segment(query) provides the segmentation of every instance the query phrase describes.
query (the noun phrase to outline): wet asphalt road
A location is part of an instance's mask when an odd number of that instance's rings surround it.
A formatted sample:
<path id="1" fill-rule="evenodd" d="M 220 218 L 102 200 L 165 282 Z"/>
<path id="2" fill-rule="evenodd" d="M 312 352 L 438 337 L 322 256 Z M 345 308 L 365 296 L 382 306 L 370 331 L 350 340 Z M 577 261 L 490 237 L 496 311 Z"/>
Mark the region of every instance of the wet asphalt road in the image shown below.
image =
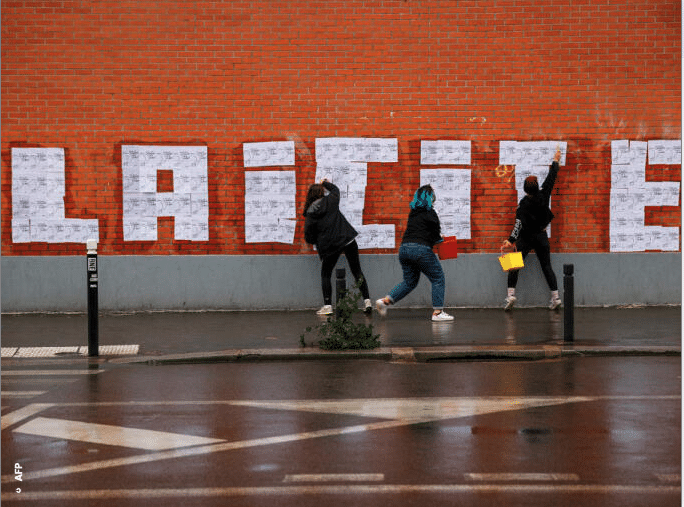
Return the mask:
<path id="1" fill-rule="evenodd" d="M 2 367 L 2 503 L 7 505 L 208 506 L 432 505 L 513 506 L 678 506 L 681 502 L 681 357 L 598 357 L 529 362 L 455 362 L 411 364 L 364 361 L 304 361 L 264 363 L 143 366 L 105 364 L 94 370 L 80 360 L 4 361 Z"/>

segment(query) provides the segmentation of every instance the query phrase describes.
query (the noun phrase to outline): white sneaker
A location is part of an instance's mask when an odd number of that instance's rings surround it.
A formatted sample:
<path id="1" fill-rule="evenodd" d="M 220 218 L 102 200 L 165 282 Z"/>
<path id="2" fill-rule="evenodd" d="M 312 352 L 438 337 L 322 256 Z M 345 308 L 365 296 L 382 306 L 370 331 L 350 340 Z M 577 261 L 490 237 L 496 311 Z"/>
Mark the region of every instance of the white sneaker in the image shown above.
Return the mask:
<path id="1" fill-rule="evenodd" d="M 319 315 L 329 315 L 333 314 L 333 309 L 331 305 L 325 305 L 319 309 L 316 313 Z"/>
<path id="2" fill-rule="evenodd" d="M 504 310 L 506 311 L 510 311 L 514 306 L 517 300 L 515 296 L 507 296 L 505 300 L 505 305 Z"/>
<path id="3" fill-rule="evenodd" d="M 551 310 L 555 310 L 559 308 L 561 306 L 562 302 L 560 298 L 555 298 L 550 301 L 549 309 Z"/>
<path id="4" fill-rule="evenodd" d="M 383 299 L 378 299 L 375 304 L 377 310 L 380 315 L 384 317 L 387 313 L 388 306 L 384 301 Z"/>
<path id="5" fill-rule="evenodd" d="M 372 303 L 370 299 L 365 299 L 364 302 L 364 313 L 369 314 L 373 313 L 372 312 Z"/>
<path id="6" fill-rule="evenodd" d="M 437 314 L 433 314 L 431 320 L 437 322 L 441 322 L 454 321 L 454 316 L 450 315 L 443 311 L 441 311 L 441 312 Z"/>

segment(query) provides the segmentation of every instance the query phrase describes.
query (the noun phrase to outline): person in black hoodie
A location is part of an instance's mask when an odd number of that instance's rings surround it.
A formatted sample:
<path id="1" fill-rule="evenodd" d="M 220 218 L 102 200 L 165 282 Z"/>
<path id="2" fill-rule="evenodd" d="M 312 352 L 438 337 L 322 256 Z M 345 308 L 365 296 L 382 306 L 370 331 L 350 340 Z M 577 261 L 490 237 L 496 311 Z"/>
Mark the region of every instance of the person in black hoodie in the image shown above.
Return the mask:
<path id="1" fill-rule="evenodd" d="M 560 148 L 556 152 L 548 174 L 540 190 L 536 176 L 530 176 L 526 178 L 523 187 L 526 194 L 520 201 L 516 211 L 516 218 L 513 230 L 509 238 L 504 241 L 501 249 L 511 249 L 515 246 L 522 254 L 524 260 L 531 250 L 535 250 L 551 293 L 550 309 L 554 310 L 560 307 L 561 301 L 559 297 L 557 279 L 551 265 L 550 248 L 549 240 L 545 229 L 554 217 L 549 207 L 550 196 L 559 170 L 559 162 L 561 155 Z M 507 284 L 508 290 L 504 309 L 509 312 L 516 303 L 515 290 L 520 270 L 509 270 Z"/>
<path id="2" fill-rule="evenodd" d="M 320 184 L 314 184 L 310 186 L 305 203 L 303 214 L 305 218 L 305 239 L 307 243 L 315 245 L 319 256 L 322 261 L 321 278 L 324 306 L 316 312 L 320 315 L 328 315 L 333 313 L 332 304 L 332 287 L 331 280 L 332 272 L 341 254 L 344 253 L 352 273 L 357 282 L 361 280 L 360 290 L 364 299 L 365 313 L 371 313 L 372 307 L 367 282 L 360 265 L 358 245 L 355 239 L 358 233 L 339 210 L 340 192 L 337 186 L 324 179 Z"/>
<path id="3" fill-rule="evenodd" d="M 412 291 L 418 284 L 421 272 L 427 276 L 432 285 L 432 299 L 433 313 L 431 319 L 437 322 L 454 320 L 452 316 L 443 311 L 443 307 L 445 288 L 445 276 L 439 260 L 433 251 L 433 246 L 442 240 L 440 223 L 439 218 L 432 206 L 436 198 L 434 191 L 430 185 L 426 185 L 419 188 L 415 193 L 410 205 L 411 210 L 409 214 L 407 226 L 399 251 L 399 259 L 403 273 L 403 280 L 393 288 L 387 296 L 376 301 L 376 307 L 379 313 L 384 316 L 388 307 L 402 299 Z"/>

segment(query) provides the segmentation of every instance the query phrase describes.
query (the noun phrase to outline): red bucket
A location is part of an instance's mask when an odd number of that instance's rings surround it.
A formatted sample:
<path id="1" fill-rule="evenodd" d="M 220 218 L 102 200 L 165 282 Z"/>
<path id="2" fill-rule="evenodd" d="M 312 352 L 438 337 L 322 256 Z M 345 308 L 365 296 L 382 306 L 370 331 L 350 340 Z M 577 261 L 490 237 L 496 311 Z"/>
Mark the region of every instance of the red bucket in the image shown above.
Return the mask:
<path id="1" fill-rule="evenodd" d="M 436 245 L 437 247 L 437 254 L 441 260 L 452 259 L 457 258 L 458 251 L 457 244 L 457 240 L 455 236 L 444 237 L 444 240 Z"/>

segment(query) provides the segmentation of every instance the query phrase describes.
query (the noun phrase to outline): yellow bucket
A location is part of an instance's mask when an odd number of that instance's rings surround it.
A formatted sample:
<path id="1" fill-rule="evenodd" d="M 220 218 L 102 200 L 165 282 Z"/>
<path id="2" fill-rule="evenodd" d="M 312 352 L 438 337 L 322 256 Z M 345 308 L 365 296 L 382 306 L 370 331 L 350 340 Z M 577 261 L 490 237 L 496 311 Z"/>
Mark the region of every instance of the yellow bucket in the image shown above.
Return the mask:
<path id="1" fill-rule="evenodd" d="M 522 252 L 511 252 L 500 256 L 499 261 L 504 271 L 516 270 L 524 267 Z"/>

